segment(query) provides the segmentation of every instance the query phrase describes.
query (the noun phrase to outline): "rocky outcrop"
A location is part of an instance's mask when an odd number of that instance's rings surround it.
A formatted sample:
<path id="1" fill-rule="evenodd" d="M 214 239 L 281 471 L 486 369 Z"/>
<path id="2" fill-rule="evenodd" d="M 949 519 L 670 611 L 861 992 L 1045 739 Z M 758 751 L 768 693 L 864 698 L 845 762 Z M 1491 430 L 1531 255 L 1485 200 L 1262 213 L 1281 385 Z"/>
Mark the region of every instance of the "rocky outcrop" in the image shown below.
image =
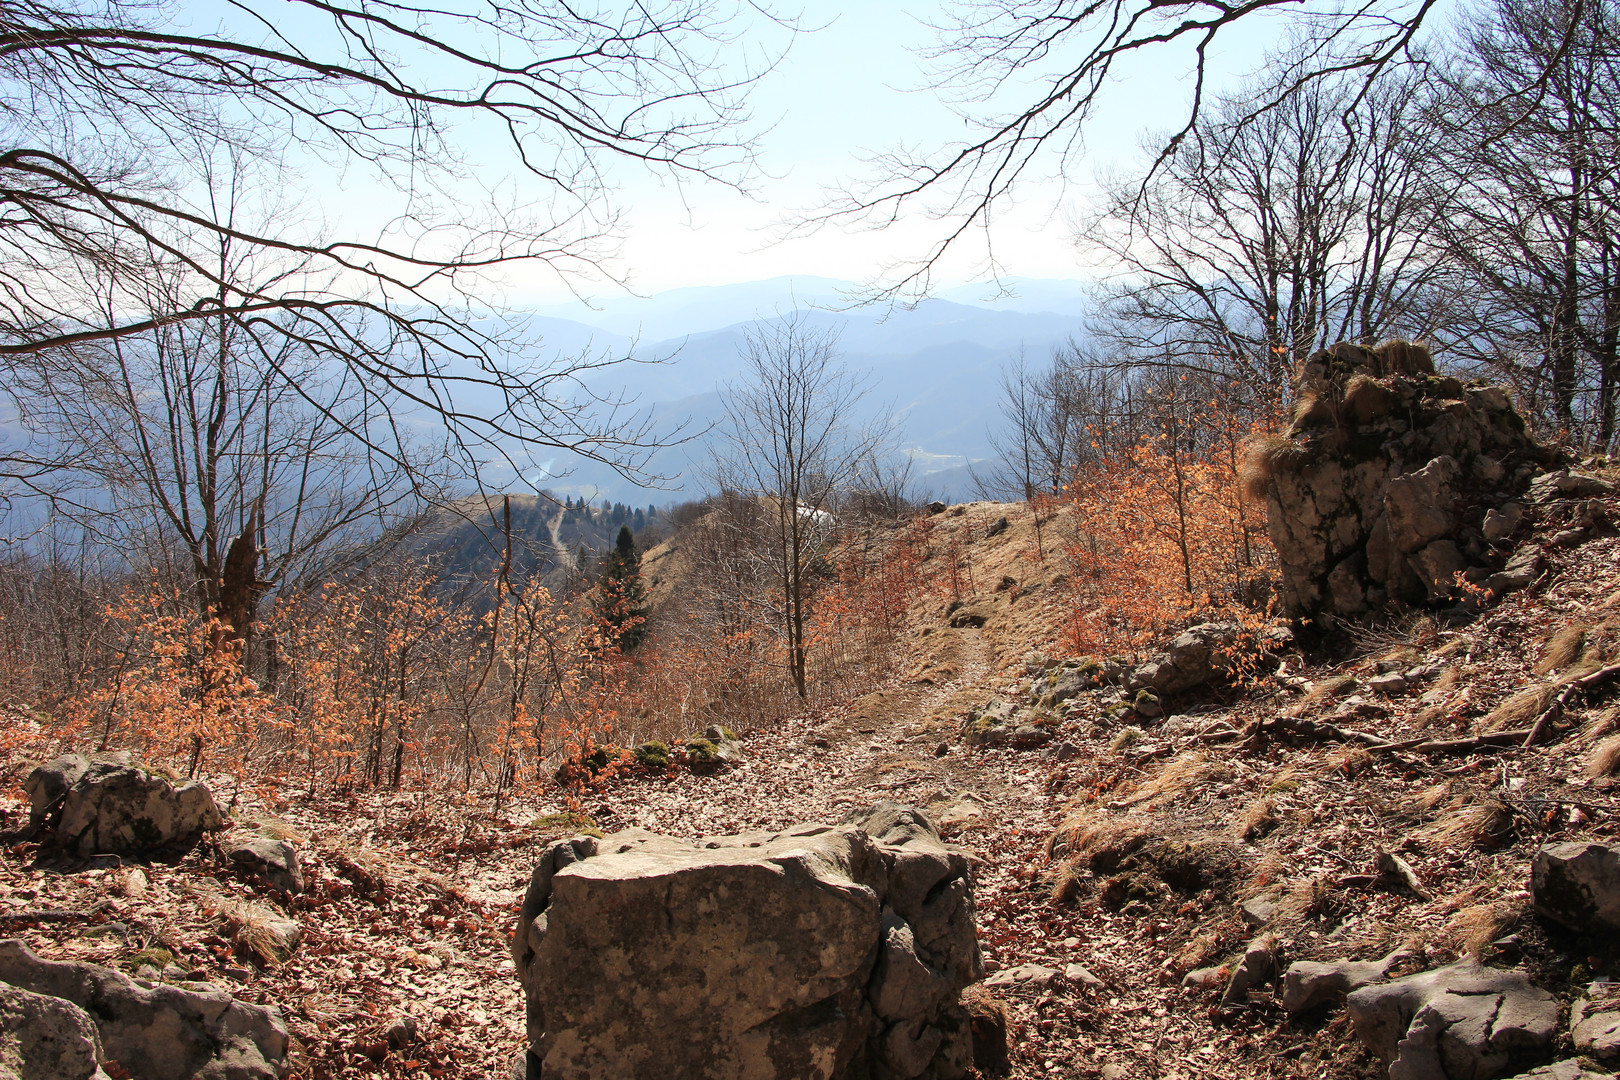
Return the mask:
<path id="1" fill-rule="evenodd" d="M 1573 1004 L 1570 1017 L 1571 1039 L 1577 1052 L 1608 1061 L 1620 1060 L 1620 983 L 1592 983 L 1584 995 Z"/>
<path id="2" fill-rule="evenodd" d="M 1620 929 L 1620 848 L 1593 842 L 1571 842 L 1544 846 L 1535 853 L 1531 868 L 1531 898 L 1537 912 L 1574 930 L 1586 932 L 1612 932 Z"/>
<path id="3" fill-rule="evenodd" d="M 1344 343 L 1315 354 L 1304 366 L 1296 386 L 1299 408 L 1288 432 L 1253 446 L 1246 470 L 1251 492 L 1266 494 L 1269 531 L 1280 558 L 1285 606 L 1294 614 L 1359 614 L 1395 601 L 1417 604 L 1447 602 L 1459 596 L 1458 575 L 1481 585 L 1497 563 L 1484 529 L 1489 514 L 1491 535 L 1505 540 L 1520 520 L 1508 507 L 1553 455 L 1533 441 L 1502 388 L 1436 374 L 1425 350 L 1401 342 L 1375 351 Z"/>
<path id="4" fill-rule="evenodd" d="M 134 763 L 127 753 L 90 755 L 69 754 L 34 769 L 25 782 L 31 805 L 31 824 L 50 845 L 84 858 L 106 854 L 143 854 L 169 848 L 191 846 L 204 832 L 219 829 L 224 822 L 209 790 L 198 782 L 176 784 Z"/>
<path id="5" fill-rule="evenodd" d="M 23 1080 L 83 1080 L 104 1075 L 98 1068 L 102 1055 L 96 1027 L 85 1011 L 62 999 L 33 993 L 0 981 L 0 1078 Z"/>
<path id="6" fill-rule="evenodd" d="M 1225 679 L 1230 669 L 1230 657 L 1227 651 L 1237 640 L 1240 628 L 1234 623 L 1215 622 L 1192 626 L 1174 638 L 1164 650 L 1151 656 L 1148 661 L 1132 670 L 1126 680 L 1126 689 L 1134 691 L 1146 689 L 1158 694 L 1173 695 L 1203 686 L 1213 681 Z"/>
<path id="7" fill-rule="evenodd" d="M 0 983 L 73 1004 L 94 1018 L 104 1062 L 115 1061 L 133 1080 L 276 1080 L 287 1072 L 288 1033 L 278 1010 L 240 1003 L 227 993 L 199 983 L 193 988 L 146 982 L 94 964 L 44 961 L 19 940 L 0 941 Z"/>
<path id="8" fill-rule="evenodd" d="M 718 837 L 694 844 L 633 829 L 598 841 L 581 837 L 552 845 L 534 871 L 514 938 L 513 954 L 528 1003 L 528 1076 L 562 1080 L 615 1076 L 691 1075 L 693 1062 L 704 1062 L 703 1075 L 744 1078 L 961 1077 L 971 1063 L 973 1035 L 958 993 L 982 973 L 973 924 L 973 894 L 966 856 L 943 844 L 923 812 L 889 803 L 837 826 L 807 824 L 782 833 Z"/>
<path id="9" fill-rule="evenodd" d="M 1326 1002 L 1341 999 L 1353 991 L 1386 980 L 1396 963 L 1409 955 L 1401 950 L 1377 961 L 1340 961 L 1328 963 L 1305 961 L 1293 963 L 1284 974 L 1280 1002 L 1284 1010 L 1293 1013 L 1308 1010 Z"/>
<path id="10" fill-rule="evenodd" d="M 1389 1065 L 1389 1080 L 1487 1080 L 1509 1074 L 1515 1061 L 1533 1061 L 1550 1046 L 1556 1032 L 1559 1010 L 1553 995 L 1530 984 L 1521 972 L 1485 968 L 1471 960 L 1353 991 L 1346 999 L 1349 1016 L 1361 1041 Z"/>

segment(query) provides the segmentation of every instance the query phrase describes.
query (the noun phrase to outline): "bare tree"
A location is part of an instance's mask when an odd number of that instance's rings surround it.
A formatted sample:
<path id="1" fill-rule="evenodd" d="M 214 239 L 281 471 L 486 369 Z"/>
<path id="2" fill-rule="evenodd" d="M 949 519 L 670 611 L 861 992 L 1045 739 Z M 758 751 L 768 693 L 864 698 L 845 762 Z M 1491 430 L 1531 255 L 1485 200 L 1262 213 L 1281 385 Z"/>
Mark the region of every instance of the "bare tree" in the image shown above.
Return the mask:
<path id="1" fill-rule="evenodd" d="M 731 138 L 750 76 L 718 75 L 739 70 L 726 19 L 756 6 L 685 0 L 613 7 L 597 2 L 456 0 L 449 5 L 295 0 L 277 7 L 251 1 L 220 7 L 216 22 L 171 0 L 22 0 L 0 9 L 0 358 L 6 373 L 84 346 L 110 344 L 182 325 L 224 326 L 268 367 L 290 352 L 388 389 L 401 407 L 437 414 L 470 465 L 492 452 L 522 455 L 525 447 L 562 447 L 633 471 L 647 449 L 646 430 L 623 424 L 614 402 L 593 402 L 577 383 L 581 365 L 553 366 L 518 322 L 476 317 L 506 275 L 529 265 L 568 277 L 597 264 L 616 226 L 606 173 L 615 161 L 680 177 L 740 180 L 749 172 L 749 148 Z M 216 202 L 195 161 L 218 152 L 260 172 L 257 191 L 296 189 L 300 170 L 317 162 L 391 203 L 371 229 L 340 236 L 310 219 L 257 228 Z M 215 254 L 226 246 L 253 254 L 260 272 L 248 278 L 222 271 Z M 354 430 L 385 456 L 398 450 L 386 423 Z M 148 287 L 155 275 L 173 284 L 175 304 L 154 307 Z M 469 166 L 463 139 L 478 139 L 481 164 Z"/>
<path id="2" fill-rule="evenodd" d="M 764 500 L 770 524 L 770 555 L 780 605 L 779 618 L 785 634 L 788 672 L 800 699 L 808 697 L 806 628 L 813 579 L 829 538 L 836 498 L 880 455 L 891 438 L 892 422 L 886 414 L 860 425 L 856 415 L 867 387 L 838 362 L 835 332 L 817 325 L 812 314 L 797 312 L 761 324 L 747 333 L 741 352 L 743 379 L 724 388 L 726 452 L 717 469 L 720 486 Z"/>
<path id="3" fill-rule="evenodd" d="M 1449 316 L 1436 233 L 1443 206 L 1430 184 L 1432 139 L 1422 130 L 1429 90 L 1418 73 L 1404 72 L 1368 90 L 1361 108 L 1346 113 L 1344 103 L 1358 87 L 1324 79 L 1303 83 L 1257 117 L 1251 104 L 1264 85 L 1219 98 L 1179 145 L 1147 175 L 1116 180 L 1100 213 L 1080 234 L 1120 270 L 1102 292 L 1101 337 L 1123 358 L 1221 379 L 1225 403 L 1263 414 L 1277 414 L 1298 364 L 1318 349 L 1341 339 L 1375 343 L 1386 336 L 1426 337 Z"/>
<path id="4" fill-rule="evenodd" d="M 1477 298 L 1475 322 L 1457 337 L 1460 349 L 1518 382 L 1522 404 L 1544 415 L 1550 426 L 1602 450 L 1614 443 L 1620 379 L 1620 183 L 1613 166 L 1620 153 L 1620 6 L 1610 0 L 1539 0 L 1529 3 L 1499 1 L 1467 36 L 1448 70 L 1451 98 L 1432 117 L 1445 132 L 1445 151 L 1435 159 L 1446 190 L 1445 238 L 1458 275 Z"/>
<path id="5" fill-rule="evenodd" d="M 1247 0 L 1235 3 L 1166 3 L 1161 0 L 958 0 L 937 23 L 933 88 L 954 98 L 970 135 L 941 147 L 907 147 L 876 157 L 872 176 L 799 224 L 810 230 L 834 220 L 880 228 L 911 211 L 921 211 L 942 223 L 931 244 L 876 286 L 886 298 L 912 299 L 927 293 L 940 260 L 973 234 L 982 234 L 985 266 L 993 273 L 1001 272 L 987 229 L 1027 182 L 1072 174 L 1084 154 L 1086 130 L 1119 66 L 1150 55 L 1165 68 L 1184 70 L 1191 80 L 1191 96 L 1181 125 L 1166 134 L 1161 147 L 1162 161 L 1174 155 L 1206 113 L 1211 52 L 1239 22 L 1251 27 L 1266 16 L 1281 16 L 1305 43 L 1287 63 L 1270 69 L 1269 91 L 1250 100 L 1247 115 L 1258 118 L 1294 90 L 1318 80 L 1350 77 L 1342 111 L 1354 114 L 1385 72 L 1416 60 L 1414 49 L 1439 5 L 1437 0 L 1380 0 L 1348 5 L 1321 0 Z"/>

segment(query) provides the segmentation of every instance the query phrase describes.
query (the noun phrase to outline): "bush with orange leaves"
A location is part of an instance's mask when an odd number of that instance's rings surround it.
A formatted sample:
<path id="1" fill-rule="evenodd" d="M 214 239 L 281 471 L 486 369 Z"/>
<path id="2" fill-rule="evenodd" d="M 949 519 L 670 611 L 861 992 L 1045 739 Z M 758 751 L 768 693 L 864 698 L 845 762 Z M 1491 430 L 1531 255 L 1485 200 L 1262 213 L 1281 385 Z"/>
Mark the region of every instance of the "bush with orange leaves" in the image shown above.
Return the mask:
<path id="1" fill-rule="evenodd" d="M 1240 449 L 1251 430 L 1213 408 L 1199 417 L 1169 412 L 1155 432 L 1075 472 L 1066 490 L 1068 535 L 1059 552 L 1069 566 L 1061 644 L 1072 652 L 1134 652 L 1157 641 L 1172 627 L 1201 619 L 1236 616 L 1251 622 L 1275 557 L 1264 534 L 1264 517 L 1245 502 L 1238 476 Z"/>

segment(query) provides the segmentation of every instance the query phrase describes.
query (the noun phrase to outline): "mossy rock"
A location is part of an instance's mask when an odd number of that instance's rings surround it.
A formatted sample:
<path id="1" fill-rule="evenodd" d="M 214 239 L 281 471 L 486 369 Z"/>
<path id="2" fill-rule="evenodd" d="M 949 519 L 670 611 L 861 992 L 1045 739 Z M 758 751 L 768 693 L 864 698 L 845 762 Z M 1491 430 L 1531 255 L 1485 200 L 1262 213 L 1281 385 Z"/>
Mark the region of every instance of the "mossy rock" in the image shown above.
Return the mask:
<path id="1" fill-rule="evenodd" d="M 133 954 L 127 958 L 127 965 L 132 970 L 137 970 L 144 966 L 151 966 L 161 971 L 174 963 L 173 954 L 167 949 L 155 946 L 143 949 Z"/>
<path id="2" fill-rule="evenodd" d="M 684 749 L 688 763 L 697 766 L 704 766 L 716 764 L 719 760 L 718 748 L 715 743 L 705 738 L 698 737 L 687 740 Z"/>
<path id="3" fill-rule="evenodd" d="M 635 748 L 634 752 L 637 763 L 646 768 L 658 770 L 666 770 L 670 763 L 670 751 L 668 746 L 662 742 L 650 741 Z"/>
<path id="4" fill-rule="evenodd" d="M 563 833 L 588 835 L 600 839 L 604 834 L 591 817 L 578 811 L 567 811 L 540 816 L 530 822 L 528 828 L 533 831 L 552 834 Z"/>

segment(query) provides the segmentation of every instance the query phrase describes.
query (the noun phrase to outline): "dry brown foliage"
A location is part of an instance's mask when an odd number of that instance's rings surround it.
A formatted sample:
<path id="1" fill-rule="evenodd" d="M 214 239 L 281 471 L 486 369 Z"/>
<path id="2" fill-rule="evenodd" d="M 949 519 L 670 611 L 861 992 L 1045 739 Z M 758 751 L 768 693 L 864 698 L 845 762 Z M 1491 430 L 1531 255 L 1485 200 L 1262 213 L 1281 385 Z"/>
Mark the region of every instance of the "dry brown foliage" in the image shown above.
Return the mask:
<path id="1" fill-rule="evenodd" d="M 1610 735 L 1597 743 L 1589 754 L 1583 768 L 1583 774 L 1590 778 L 1613 776 L 1620 768 L 1620 735 Z"/>
<path id="2" fill-rule="evenodd" d="M 1331 676 L 1316 682 L 1304 696 L 1288 712 L 1295 717 L 1306 716 L 1319 711 L 1330 702 L 1353 692 L 1359 684 L 1353 675 Z"/>
<path id="3" fill-rule="evenodd" d="M 1506 804 L 1496 798 L 1486 798 L 1480 802 L 1451 811 L 1415 834 L 1426 843 L 1449 848 L 1497 848 L 1512 837 L 1513 813 Z"/>
<path id="4" fill-rule="evenodd" d="M 1251 842 L 1263 836 L 1276 827 L 1279 821 L 1275 814 L 1275 801 L 1268 797 L 1261 797 L 1251 802 L 1240 817 L 1236 832 L 1243 841 Z"/>
<path id="5" fill-rule="evenodd" d="M 1546 675 L 1563 670 L 1580 658 L 1589 626 L 1582 621 L 1572 621 L 1551 635 L 1545 643 L 1538 659 L 1532 669 L 1535 674 Z"/>
<path id="6" fill-rule="evenodd" d="M 1197 786 L 1228 774 L 1228 766 L 1211 760 L 1201 751 L 1189 751 L 1171 760 L 1158 775 L 1144 783 L 1123 802 L 1127 806 L 1144 806 L 1148 809 L 1156 808 L 1174 800 Z"/>
<path id="7" fill-rule="evenodd" d="M 1524 915 L 1527 906 L 1522 899 L 1508 898 L 1492 902 L 1468 906 L 1461 909 L 1448 921 L 1443 932 L 1444 939 L 1460 954 L 1478 956 L 1492 943 L 1508 933 Z"/>
<path id="8" fill-rule="evenodd" d="M 1118 866 L 1123 859 L 1143 846 L 1153 834 L 1140 819 L 1088 810 L 1082 810 L 1072 814 L 1061 823 L 1048 841 L 1047 854 L 1050 859 L 1084 866 L 1095 872 L 1108 872 Z"/>
<path id="9" fill-rule="evenodd" d="M 1504 731 L 1524 726 L 1532 722 L 1548 708 L 1557 693 L 1557 687 L 1552 684 L 1541 684 L 1522 689 L 1509 696 L 1482 719 L 1480 728 L 1486 732 Z"/>

